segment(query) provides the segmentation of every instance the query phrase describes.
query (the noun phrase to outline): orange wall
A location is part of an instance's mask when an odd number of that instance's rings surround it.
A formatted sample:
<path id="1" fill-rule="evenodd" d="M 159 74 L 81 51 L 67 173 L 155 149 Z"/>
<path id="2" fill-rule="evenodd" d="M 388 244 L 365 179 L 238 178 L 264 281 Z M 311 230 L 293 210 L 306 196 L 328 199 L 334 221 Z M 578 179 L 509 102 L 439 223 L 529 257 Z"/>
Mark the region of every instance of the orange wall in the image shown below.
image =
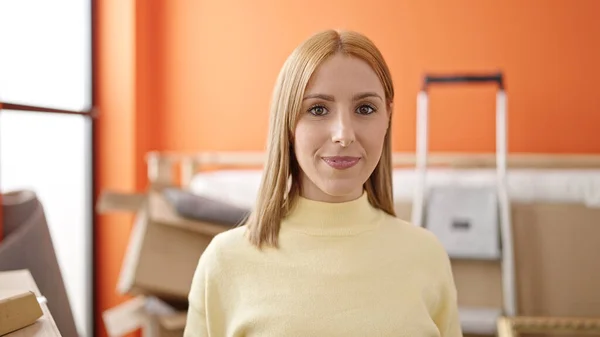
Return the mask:
<path id="1" fill-rule="evenodd" d="M 390 65 L 397 90 L 397 96 L 393 131 L 397 150 L 413 151 L 415 134 L 415 97 L 424 71 L 482 71 L 500 69 L 505 70 L 510 113 L 509 150 L 541 152 L 600 152 L 600 137 L 596 136 L 600 119 L 600 97 L 597 93 L 600 74 L 600 2 L 595 0 L 567 1 L 560 0 L 454 1 L 341 0 L 337 1 L 306 0 L 302 1 L 224 1 L 172 1 L 162 13 L 165 33 L 161 42 L 163 78 L 160 102 L 161 109 L 168 117 L 161 128 L 163 148 L 171 150 L 213 149 L 217 150 L 262 149 L 266 138 L 268 105 L 275 77 L 286 56 L 299 42 L 313 32 L 331 27 L 356 29 L 367 34 L 378 44 Z M 494 90 L 490 89 L 434 90 L 431 96 L 431 145 L 434 150 L 488 151 L 494 147 Z"/>
<path id="2" fill-rule="evenodd" d="M 397 92 L 393 132 L 395 150 L 413 151 L 415 136 L 415 98 L 423 72 L 504 70 L 506 77 L 510 119 L 509 150 L 517 152 L 563 152 L 600 153 L 600 138 L 596 133 L 600 124 L 600 97 L 597 92 L 600 73 L 600 20 L 600 0 L 564 1 L 560 0 L 500 1 L 459 0 L 450 2 L 379 0 L 285 1 L 275 0 L 133 1 L 105 0 L 97 2 L 96 95 L 101 115 L 98 124 L 97 187 L 142 190 L 146 183 L 144 155 L 148 150 L 196 151 L 201 150 L 262 150 L 265 144 L 269 101 L 277 73 L 288 54 L 299 42 L 314 32 L 331 27 L 360 30 L 371 37 L 383 52 L 392 70 Z M 433 150 L 466 151 L 489 151 L 494 149 L 494 88 L 434 89 L 431 95 L 431 146 Z M 98 311 L 102 311 L 125 299 L 115 294 L 116 282 L 131 225 L 131 216 L 104 215 L 99 217 L 96 233 Z M 99 332 L 104 336 L 104 329 L 98 315 Z"/>
<path id="3" fill-rule="evenodd" d="M 160 34 L 153 23 L 157 15 L 154 11 L 155 1 L 142 1 L 105 0 L 96 2 L 95 13 L 96 26 L 95 59 L 95 98 L 100 116 L 97 121 L 95 136 L 97 147 L 95 162 L 96 168 L 95 184 L 98 192 L 108 189 L 127 191 L 143 190 L 147 183 L 144 157 L 147 152 L 156 148 L 157 133 L 160 129 L 160 116 L 156 107 L 158 71 L 153 39 Z M 100 313 L 120 303 L 129 297 L 117 295 L 115 290 L 133 219 L 131 214 L 96 215 L 95 241 L 96 303 L 97 314 L 95 320 L 98 336 L 106 336 Z"/>
<path id="4" fill-rule="evenodd" d="M 133 3 L 119 0 L 96 1 L 96 15 L 95 76 L 95 98 L 99 113 L 95 133 L 95 139 L 97 148 L 95 162 L 96 168 L 95 183 L 98 191 L 108 188 L 135 189 L 135 141 L 137 125 L 135 118 L 135 37 L 134 33 L 135 13 Z M 119 303 L 123 299 L 115 295 L 117 278 L 131 227 L 132 216 L 123 214 L 96 216 L 95 239 L 96 309 L 98 313 L 95 318 L 98 336 L 107 336 L 99 313 Z"/>

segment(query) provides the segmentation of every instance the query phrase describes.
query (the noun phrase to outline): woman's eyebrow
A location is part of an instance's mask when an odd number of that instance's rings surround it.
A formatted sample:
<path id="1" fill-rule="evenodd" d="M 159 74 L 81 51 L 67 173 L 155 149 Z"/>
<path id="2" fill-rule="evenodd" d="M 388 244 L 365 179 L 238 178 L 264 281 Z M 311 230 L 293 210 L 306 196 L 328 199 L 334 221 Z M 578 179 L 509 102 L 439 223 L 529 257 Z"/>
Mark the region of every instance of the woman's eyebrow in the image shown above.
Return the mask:
<path id="1" fill-rule="evenodd" d="M 303 100 L 317 98 L 329 101 L 333 101 L 335 100 L 333 96 L 329 95 L 321 94 L 309 94 L 304 97 Z"/>
<path id="2" fill-rule="evenodd" d="M 366 92 L 362 93 L 354 95 L 353 100 L 358 100 L 370 97 L 374 97 L 379 99 L 383 101 L 383 99 L 381 96 L 374 92 Z"/>

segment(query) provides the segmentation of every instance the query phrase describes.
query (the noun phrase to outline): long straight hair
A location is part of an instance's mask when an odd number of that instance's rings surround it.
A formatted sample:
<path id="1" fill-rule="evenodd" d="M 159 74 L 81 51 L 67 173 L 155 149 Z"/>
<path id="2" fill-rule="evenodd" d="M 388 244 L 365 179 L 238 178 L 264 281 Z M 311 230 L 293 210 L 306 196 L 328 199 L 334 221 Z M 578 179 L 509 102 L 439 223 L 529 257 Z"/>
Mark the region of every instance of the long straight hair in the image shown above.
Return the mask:
<path id="1" fill-rule="evenodd" d="M 284 64 L 278 76 L 271 101 L 267 155 L 257 199 L 253 210 L 245 223 L 249 240 L 254 245 L 260 248 L 264 246 L 277 247 L 281 221 L 291 210 L 300 193 L 300 169 L 293 150 L 294 133 L 306 87 L 312 75 L 319 65 L 334 54 L 339 53 L 358 58 L 368 63 L 377 75 L 384 89 L 387 107 L 390 114 L 394 95 L 394 90 L 390 72 L 386 63 L 380 52 L 370 39 L 359 33 L 350 31 L 327 30 L 316 34 L 303 42 L 293 51 Z M 387 131 L 380 160 L 364 187 L 371 205 L 395 217 L 392 189 L 391 162 L 391 115 L 390 124 Z"/>

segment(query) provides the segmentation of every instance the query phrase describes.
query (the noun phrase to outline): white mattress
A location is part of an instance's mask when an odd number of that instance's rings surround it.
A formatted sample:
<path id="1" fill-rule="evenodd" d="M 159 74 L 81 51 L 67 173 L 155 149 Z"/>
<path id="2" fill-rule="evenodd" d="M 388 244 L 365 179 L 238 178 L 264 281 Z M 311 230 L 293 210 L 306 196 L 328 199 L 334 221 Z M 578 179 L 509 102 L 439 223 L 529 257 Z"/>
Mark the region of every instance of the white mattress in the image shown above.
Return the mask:
<path id="1" fill-rule="evenodd" d="M 571 203 L 582 203 L 589 206 L 600 207 L 600 170 L 572 170 L 568 169 L 552 170 L 519 169 L 508 171 L 508 191 L 510 199 L 522 202 L 541 201 Z M 256 198 L 262 174 L 262 170 L 223 170 L 196 174 L 191 182 L 190 188 L 193 193 L 232 203 L 239 206 L 251 208 Z M 450 184 L 465 186 L 495 185 L 495 171 L 490 169 L 472 170 L 438 169 L 428 169 L 427 180 L 427 186 L 433 186 Z M 416 174 L 414 169 L 395 169 L 393 173 L 393 185 L 394 197 L 396 201 L 411 200 L 416 181 Z"/>

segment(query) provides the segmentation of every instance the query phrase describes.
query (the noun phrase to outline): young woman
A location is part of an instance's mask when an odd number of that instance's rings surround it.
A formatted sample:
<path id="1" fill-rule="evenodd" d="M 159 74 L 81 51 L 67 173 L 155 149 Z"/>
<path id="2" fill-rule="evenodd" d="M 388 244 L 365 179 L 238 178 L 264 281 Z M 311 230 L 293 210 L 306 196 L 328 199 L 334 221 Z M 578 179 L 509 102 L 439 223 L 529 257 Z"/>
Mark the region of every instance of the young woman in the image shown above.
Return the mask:
<path id="1" fill-rule="evenodd" d="M 448 257 L 443 247 L 431 233 L 395 217 L 392 193 L 391 162 L 391 121 L 394 92 L 390 72 L 381 54 L 369 39 L 358 33 L 328 30 L 314 35 L 297 47 L 285 62 L 277 81 L 272 102 L 267 157 L 259 193 L 252 215 L 244 225 L 216 236 L 200 259 L 190 290 L 186 337 L 257 336 L 289 337 L 330 336 L 462 337 L 457 311 L 456 292 Z"/>

